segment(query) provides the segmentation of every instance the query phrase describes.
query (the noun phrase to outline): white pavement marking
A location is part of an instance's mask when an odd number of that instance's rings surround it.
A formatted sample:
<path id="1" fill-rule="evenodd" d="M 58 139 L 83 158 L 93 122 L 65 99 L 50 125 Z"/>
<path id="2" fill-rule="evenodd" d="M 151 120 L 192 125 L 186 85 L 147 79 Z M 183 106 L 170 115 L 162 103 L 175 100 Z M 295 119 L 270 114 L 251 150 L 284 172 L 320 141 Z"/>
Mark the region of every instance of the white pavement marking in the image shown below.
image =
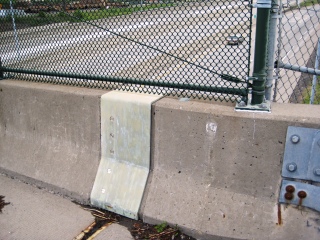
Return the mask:
<path id="1" fill-rule="evenodd" d="M 84 43 L 88 41 L 97 40 L 103 37 L 107 36 L 112 35 L 111 32 L 118 33 L 125 32 L 129 31 L 133 29 L 139 29 L 148 26 L 152 26 L 164 22 L 169 22 L 173 20 L 172 18 L 165 17 L 163 18 L 159 18 L 154 21 L 147 21 L 137 24 L 126 26 L 122 26 L 118 28 L 112 29 L 108 29 L 104 31 L 101 31 L 86 35 L 78 36 L 80 37 L 69 38 L 61 41 L 53 42 L 48 44 L 48 43 L 27 48 L 23 48 L 18 51 L 7 52 L 5 56 L 2 57 L 2 61 L 4 62 L 12 60 L 20 61 L 24 59 L 22 57 L 32 56 L 31 57 L 38 55 L 40 51 L 42 54 L 51 50 L 56 50 L 57 48 L 60 50 L 64 49 L 72 45 L 80 43 L 80 44 Z M 242 5 L 236 4 L 229 6 L 221 6 L 210 7 L 209 9 L 200 11 L 197 10 L 192 13 L 191 16 L 194 17 L 198 15 L 211 14 L 220 10 L 233 8 L 236 9 Z M 215 32 L 220 32 L 217 28 Z"/>

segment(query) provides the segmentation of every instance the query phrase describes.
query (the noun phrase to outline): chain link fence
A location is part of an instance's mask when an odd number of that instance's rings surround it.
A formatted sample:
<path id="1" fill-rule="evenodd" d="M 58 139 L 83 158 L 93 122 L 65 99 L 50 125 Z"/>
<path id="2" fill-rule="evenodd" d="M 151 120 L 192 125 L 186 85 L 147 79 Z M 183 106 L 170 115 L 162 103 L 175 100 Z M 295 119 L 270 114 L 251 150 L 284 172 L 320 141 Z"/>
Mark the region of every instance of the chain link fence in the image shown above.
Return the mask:
<path id="1" fill-rule="evenodd" d="M 164 94 L 173 96 L 236 101 L 248 97 L 248 83 L 246 79 L 250 70 L 250 59 L 252 10 L 250 2 L 225 0 L 219 1 L 175 1 L 171 0 L 111 1 L 65 1 L 12 1 L 3 1 L 2 8 L 8 9 L 2 13 L 0 50 L 3 74 L 7 77 L 12 76 L 19 79 L 29 79 L 37 81 L 89 87 Z"/>
<path id="2" fill-rule="evenodd" d="M 277 57 L 278 62 L 287 65 L 291 69 L 276 68 L 277 78 L 274 90 L 273 100 L 278 102 L 303 103 L 310 103 L 311 98 L 314 104 L 320 104 L 320 80 L 319 76 L 313 75 L 314 70 L 319 68 L 319 63 L 316 56 L 320 57 L 319 41 L 320 35 L 320 0 L 308 0 L 304 1 L 298 0 L 290 0 L 280 3 L 282 15 L 279 25 L 279 31 Z"/>

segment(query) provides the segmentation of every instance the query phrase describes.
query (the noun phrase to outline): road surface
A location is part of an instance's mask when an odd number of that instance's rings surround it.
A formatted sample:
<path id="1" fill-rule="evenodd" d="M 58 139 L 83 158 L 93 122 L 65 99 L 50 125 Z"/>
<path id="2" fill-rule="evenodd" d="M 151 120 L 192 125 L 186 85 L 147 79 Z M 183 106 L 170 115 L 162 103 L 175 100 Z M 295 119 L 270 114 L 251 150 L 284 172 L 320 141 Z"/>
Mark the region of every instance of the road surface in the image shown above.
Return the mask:
<path id="1" fill-rule="evenodd" d="M 166 82 L 197 83 L 229 87 L 234 86 L 242 87 L 242 84 L 231 83 L 221 79 L 215 72 L 219 74 L 228 74 L 243 79 L 248 75 L 249 57 L 250 9 L 247 2 L 237 1 L 227 1 L 223 4 L 214 2 L 205 1 L 200 3 L 184 3 L 177 6 L 148 11 L 137 12 L 132 14 L 98 20 L 87 23 L 63 23 L 18 30 L 16 38 L 13 31 L 2 34 L 1 45 L 2 51 L 1 55 L 4 66 L 47 71 L 63 72 L 143 79 Z M 226 46 L 227 35 L 241 33 L 246 40 L 238 46 Z"/>
<path id="2" fill-rule="evenodd" d="M 314 50 L 317 46 L 318 40 L 320 36 L 320 4 L 285 12 L 283 17 L 281 26 L 282 30 L 281 39 L 282 44 L 281 49 L 280 60 L 284 63 L 289 63 L 293 65 L 306 66 Z M 293 96 L 296 87 L 301 77 L 301 73 L 288 70 L 281 69 L 280 74 L 279 72 L 280 78 L 277 84 L 277 91 L 276 102 L 289 102 L 290 97 L 297 98 L 300 96 Z M 314 63 L 313 66 L 308 67 L 314 68 Z M 313 75 L 310 75 L 311 80 Z M 300 90 L 304 92 L 304 89 Z"/>

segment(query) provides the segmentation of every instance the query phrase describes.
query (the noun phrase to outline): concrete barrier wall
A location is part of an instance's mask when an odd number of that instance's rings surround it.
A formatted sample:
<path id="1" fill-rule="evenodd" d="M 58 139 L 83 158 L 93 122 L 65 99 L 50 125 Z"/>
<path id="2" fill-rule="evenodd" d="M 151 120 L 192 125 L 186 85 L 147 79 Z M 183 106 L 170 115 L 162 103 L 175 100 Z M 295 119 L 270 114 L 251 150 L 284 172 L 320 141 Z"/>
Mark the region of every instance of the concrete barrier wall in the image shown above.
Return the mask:
<path id="1" fill-rule="evenodd" d="M 234 104 L 223 104 L 215 102 L 199 102 L 195 101 L 181 102 L 176 99 L 164 98 L 154 104 L 152 110 L 152 169 L 140 211 L 141 218 L 150 223 L 157 223 L 165 221 L 178 226 L 199 239 L 318 239 L 320 235 L 320 214 L 306 208 L 283 205 L 277 205 L 281 180 L 281 172 L 287 126 L 298 126 L 320 128 L 320 115 L 319 106 L 284 104 L 272 104 L 272 113 L 234 112 Z M 107 91 L 6 80 L 0 82 L 0 171 L 12 176 L 58 192 L 83 202 L 88 201 L 100 159 L 100 96 Z"/>
<path id="2" fill-rule="evenodd" d="M 6 80 L 0 82 L 0 165 L 1 171 L 37 185 L 73 198 L 79 201 L 88 203 L 91 191 L 100 159 L 100 96 L 107 91 L 86 89 L 19 81 Z"/>
<path id="3" fill-rule="evenodd" d="M 319 106 L 284 104 L 272 104 L 272 113 L 234 112 L 234 105 L 220 105 L 216 103 L 184 102 L 166 98 L 159 101 L 154 105 L 153 124 L 153 148 L 152 161 L 154 165 L 143 207 L 141 211 L 144 220 L 151 223 L 166 221 L 180 226 L 192 235 L 200 239 L 213 239 L 212 236 L 217 236 L 234 239 L 318 239 L 320 235 L 320 215 L 307 209 L 296 210 L 295 207 L 277 206 L 281 180 L 281 170 L 287 129 L 288 125 L 320 128 L 320 111 Z M 313 227 L 308 227 L 307 221 Z"/>

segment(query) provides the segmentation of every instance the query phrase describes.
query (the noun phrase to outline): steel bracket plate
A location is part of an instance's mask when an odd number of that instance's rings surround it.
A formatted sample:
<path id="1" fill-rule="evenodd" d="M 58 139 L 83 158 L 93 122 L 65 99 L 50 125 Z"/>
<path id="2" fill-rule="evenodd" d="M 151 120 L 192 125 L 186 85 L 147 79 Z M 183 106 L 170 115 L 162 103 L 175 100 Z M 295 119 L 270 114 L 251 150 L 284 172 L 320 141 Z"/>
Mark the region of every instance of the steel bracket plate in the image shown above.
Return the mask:
<path id="1" fill-rule="evenodd" d="M 271 112 L 271 102 L 267 100 L 260 104 L 254 105 L 251 104 L 251 100 L 250 97 L 247 104 L 243 101 L 239 102 L 241 103 L 236 103 L 235 110 L 238 111 L 254 112 L 258 112 L 269 113 Z"/>
<path id="2" fill-rule="evenodd" d="M 252 4 L 252 7 L 255 8 L 272 8 L 272 4 L 270 0 L 257 0 L 256 4 Z"/>
<path id="3" fill-rule="evenodd" d="M 138 219 L 138 213 L 146 185 L 150 167 L 151 139 L 151 104 L 161 98 L 161 96 L 155 95 L 113 91 L 102 95 L 101 100 L 101 159 L 91 194 L 91 205 L 108 210 L 133 219 Z"/>
<path id="4" fill-rule="evenodd" d="M 282 180 L 282 184 L 280 192 L 279 202 L 282 203 L 292 204 L 294 205 L 307 207 L 315 210 L 320 212 L 320 206 L 319 202 L 320 196 L 320 187 L 309 184 L 294 181 Z"/>
<path id="5" fill-rule="evenodd" d="M 287 133 L 282 172 L 282 177 L 312 181 L 316 182 L 320 182 L 320 129 L 316 129 L 290 126 L 289 125 Z"/>

